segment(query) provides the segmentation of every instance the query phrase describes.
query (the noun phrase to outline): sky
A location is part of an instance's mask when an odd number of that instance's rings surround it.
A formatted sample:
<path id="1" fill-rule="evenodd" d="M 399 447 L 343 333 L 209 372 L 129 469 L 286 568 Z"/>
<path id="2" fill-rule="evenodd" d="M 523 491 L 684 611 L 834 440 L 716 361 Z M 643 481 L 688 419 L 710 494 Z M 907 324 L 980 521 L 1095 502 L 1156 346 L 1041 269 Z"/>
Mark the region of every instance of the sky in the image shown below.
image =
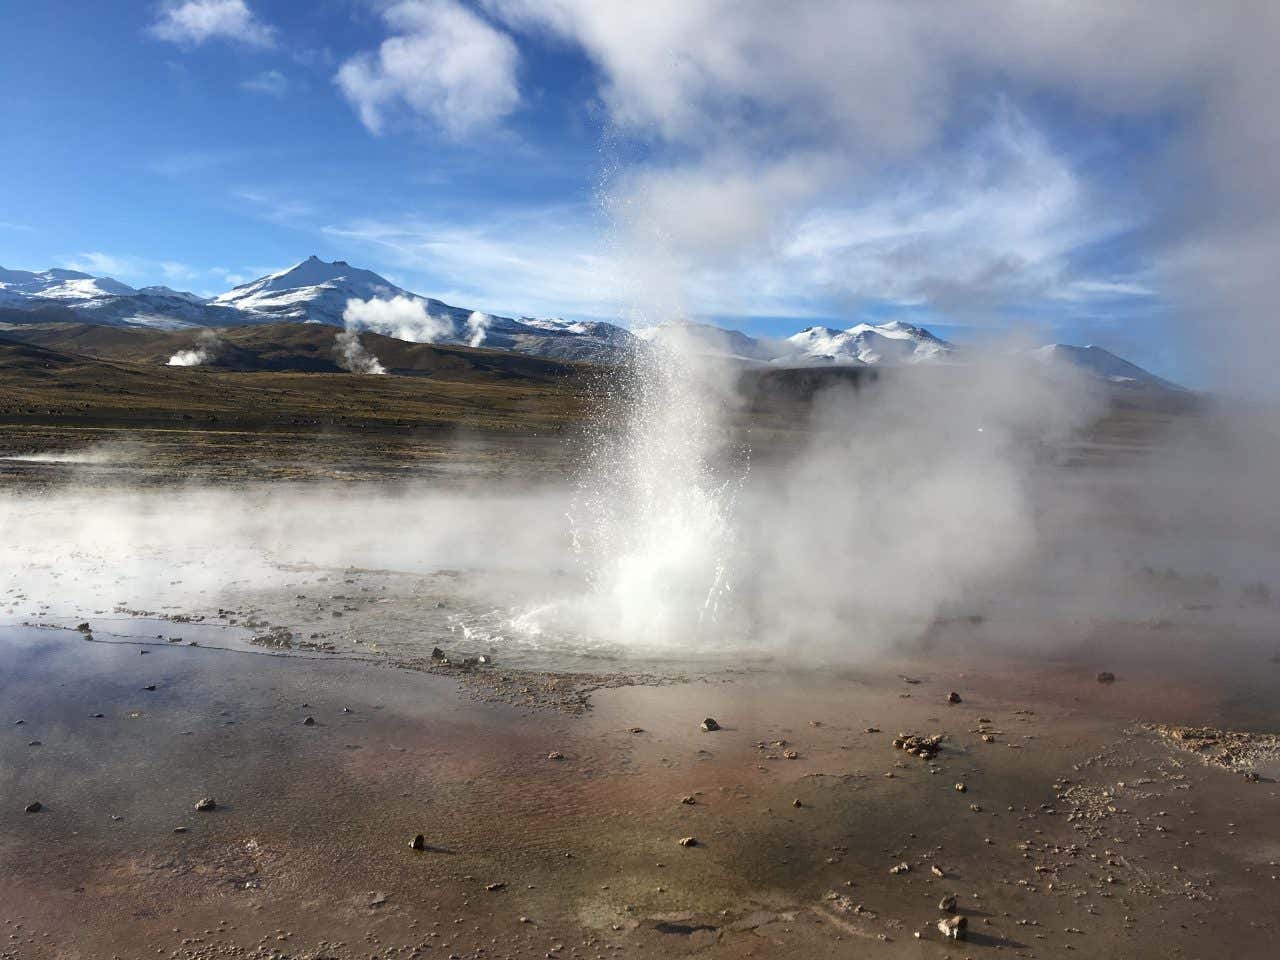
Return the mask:
<path id="1" fill-rule="evenodd" d="M 370 269 L 413 291 L 490 313 L 649 322 L 685 315 L 765 335 L 786 335 L 808 325 L 908 319 L 960 342 L 1008 335 L 1104 346 L 1173 379 L 1205 384 L 1267 376 L 1265 368 L 1204 344 L 1248 341 L 1280 349 L 1270 308 L 1280 240 L 1280 137 L 1270 119 L 1279 5 L 1239 0 L 1215 4 L 1121 0 L 924 2 L 661 0 L 640 4 L 609 0 L 193 0 L 5 3 L 0 211 L 0 264 L 10 268 L 73 267 L 138 285 L 158 283 L 211 295 L 316 254 Z"/>

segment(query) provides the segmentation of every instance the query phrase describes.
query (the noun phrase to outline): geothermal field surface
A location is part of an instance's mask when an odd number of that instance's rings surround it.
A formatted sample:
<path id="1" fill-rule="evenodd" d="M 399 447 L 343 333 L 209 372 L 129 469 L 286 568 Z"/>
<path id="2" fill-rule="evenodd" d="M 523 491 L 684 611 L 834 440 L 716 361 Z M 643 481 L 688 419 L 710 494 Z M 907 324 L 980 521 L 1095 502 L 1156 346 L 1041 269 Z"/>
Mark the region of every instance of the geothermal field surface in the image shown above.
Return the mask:
<path id="1" fill-rule="evenodd" d="M 1274 903 L 1280 867 L 1277 613 L 1266 590 L 1266 524 L 1208 504 L 1166 469 L 1219 414 L 1200 405 L 1120 395 L 1082 408 L 1047 440 L 999 403 L 944 413 L 918 384 L 908 405 L 890 384 L 729 388 L 715 418 L 659 380 L 658 405 L 628 392 L 639 417 L 612 416 L 606 397 L 523 381 L 477 400 L 474 385 L 430 384 L 432 403 L 468 402 L 471 412 L 448 428 L 410 408 L 398 423 L 265 423 L 235 405 L 241 375 L 179 370 L 219 399 L 221 413 L 146 424 L 113 393 L 83 411 L 48 394 L 0 428 L 0 721 L 0 957 L 613 957 L 1272 956 L 1280 922 Z M 257 391 L 294 389 L 288 374 L 257 373 Z M 517 428 L 494 427 L 521 389 Z M 333 374 L 334 385 L 364 391 L 372 379 Z M 842 497 L 826 481 L 834 472 L 860 494 Z"/>

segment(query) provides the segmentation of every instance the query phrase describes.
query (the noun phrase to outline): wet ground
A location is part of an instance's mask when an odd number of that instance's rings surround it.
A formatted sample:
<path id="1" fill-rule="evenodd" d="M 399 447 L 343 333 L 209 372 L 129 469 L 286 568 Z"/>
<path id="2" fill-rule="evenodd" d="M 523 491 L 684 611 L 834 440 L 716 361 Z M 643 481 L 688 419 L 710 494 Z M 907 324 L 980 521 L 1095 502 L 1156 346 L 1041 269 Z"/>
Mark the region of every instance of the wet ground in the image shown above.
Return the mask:
<path id="1" fill-rule="evenodd" d="M 938 629 L 927 653 L 868 667 L 818 671 L 727 664 L 586 690 L 587 709 L 565 709 L 534 686 L 505 700 L 474 697 L 475 673 L 505 668 L 437 666 L 435 674 L 330 654 L 255 649 L 229 628 L 139 620 L 90 628 L 6 626 L 0 634 L 0 957 L 310 957 L 915 956 L 1274 957 L 1280 884 L 1280 752 L 1273 738 L 1253 737 L 1231 764 L 1151 725 L 1215 725 L 1262 733 L 1278 729 L 1275 692 L 1280 666 L 1269 662 L 1265 635 L 1231 637 L 1237 655 L 1207 671 L 1187 670 L 1224 639 L 1173 626 L 1111 624 L 1047 663 L 973 653 L 973 623 Z M 926 761 L 893 747 L 898 732 L 943 735 L 937 755 Z M 966 918 L 968 940 L 948 943 L 935 924 L 952 915 Z M 582 687 L 572 676 L 543 675 L 544 682 Z M 953 893 L 957 914 L 938 908 Z M 194 810 L 208 796 L 217 809 Z"/>

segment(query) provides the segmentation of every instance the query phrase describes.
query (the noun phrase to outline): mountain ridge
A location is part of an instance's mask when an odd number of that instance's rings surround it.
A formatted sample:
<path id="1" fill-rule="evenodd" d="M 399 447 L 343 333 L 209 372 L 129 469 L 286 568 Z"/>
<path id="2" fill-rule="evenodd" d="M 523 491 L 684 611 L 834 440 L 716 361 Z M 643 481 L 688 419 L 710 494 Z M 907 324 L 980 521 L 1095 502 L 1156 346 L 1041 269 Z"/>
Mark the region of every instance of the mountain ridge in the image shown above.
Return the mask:
<path id="1" fill-rule="evenodd" d="M 59 268 L 37 271 L 0 269 L 0 308 L 10 324 L 27 312 L 35 319 L 64 309 L 86 323 L 165 330 L 238 327 L 283 322 L 314 324 L 382 334 L 406 342 L 478 346 L 556 360 L 615 363 L 648 344 L 676 340 L 696 350 L 744 363 L 779 367 L 835 365 L 867 366 L 961 362 L 966 351 L 917 325 L 895 319 L 882 324 L 857 323 L 843 329 L 816 324 L 785 338 L 757 338 L 737 330 L 685 320 L 633 330 L 603 321 L 568 321 L 556 318 L 504 317 L 458 307 L 409 291 L 374 273 L 341 260 L 329 262 L 313 256 L 208 299 L 157 284 L 136 289 L 110 278 Z M 1100 347 L 1048 344 L 1025 353 L 1048 368 L 1070 365 L 1118 386 L 1181 388 Z"/>

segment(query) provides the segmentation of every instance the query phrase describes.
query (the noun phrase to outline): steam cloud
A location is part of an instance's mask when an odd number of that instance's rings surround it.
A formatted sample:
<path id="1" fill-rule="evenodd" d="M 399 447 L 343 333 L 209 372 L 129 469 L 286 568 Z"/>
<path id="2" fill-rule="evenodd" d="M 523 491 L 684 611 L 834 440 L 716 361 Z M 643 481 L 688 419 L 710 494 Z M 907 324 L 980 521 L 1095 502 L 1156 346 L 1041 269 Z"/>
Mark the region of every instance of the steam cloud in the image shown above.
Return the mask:
<path id="1" fill-rule="evenodd" d="M 358 374 L 381 375 L 388 372 L 378 359 L 366 349 L 360 340 L 358 331 L 348 328 L 338 333 L 335 340 L 334 352 L 337 360 L 342 367 L 352 373 Z"/>
<path id="2" fill-rule="evenodd" d="M 432 316 L 423 301 L 401 295 L 388 299 L 372 298 L 368 300 L 349 299 L 343 314 L 345 329 L 339 336 L 336 348 L 342 365 L 354 373 L 383 374 L 387 372 L 383 365 L 365 349 L 358 339 L 358 331 L 368 330 L 401 340 L 420 343 L 432 343 L 453 333 L 453 324 L 449 319 Z"/>
<path id="3" fill-rule="evenodd" d="M 204 365 L 216 357 L 222 342 L 217 333 L 212 330 L 203 330 L 199 336 L 195 347 L 177 352 L 168 359 L 166 366 L 188 367 Z"/>
<path id="4" fill-rule="evenodd" d="M 480 347 L 486 339 L 488 328 L 492 321 L 490 316 L 478 311 L 473 311 L 467 319 L 467 328 L 469 335 L 468 345 L 472 347 Z"/>
<path id="5" fill-rule="evenodd" d="M 424 301 L 400 295 L 390 299 L 348 300 L 343 316 L 347 330 L 368 330 L 398 339 L 418 343 L 433 343 L 454 333 L 452 320 L 430 315 Z"/>

